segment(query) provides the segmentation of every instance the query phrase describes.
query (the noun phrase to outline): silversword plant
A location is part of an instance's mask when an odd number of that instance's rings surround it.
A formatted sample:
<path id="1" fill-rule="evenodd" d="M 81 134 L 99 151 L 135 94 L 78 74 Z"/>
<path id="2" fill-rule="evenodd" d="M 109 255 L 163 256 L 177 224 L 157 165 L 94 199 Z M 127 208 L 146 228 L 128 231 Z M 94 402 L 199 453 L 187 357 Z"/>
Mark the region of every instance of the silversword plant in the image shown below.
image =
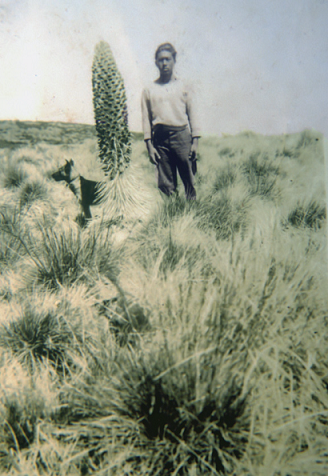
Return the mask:
<path id="1" fill-rule="evenodd" d="M 118 69 L 109 45 L 106 42 L 102 41 L 96 45 L 95 49 L 92 72 L 93 101 L 99 149 L 99 157 L 102 163 L 105 174 L 111 179 L 115 178 L 117 174 L 121 174 L 129 164 L 131 151 L 131 135 L 129 131 L 127 117 L 127 107 L 126 96 L 123 79 Z"/>

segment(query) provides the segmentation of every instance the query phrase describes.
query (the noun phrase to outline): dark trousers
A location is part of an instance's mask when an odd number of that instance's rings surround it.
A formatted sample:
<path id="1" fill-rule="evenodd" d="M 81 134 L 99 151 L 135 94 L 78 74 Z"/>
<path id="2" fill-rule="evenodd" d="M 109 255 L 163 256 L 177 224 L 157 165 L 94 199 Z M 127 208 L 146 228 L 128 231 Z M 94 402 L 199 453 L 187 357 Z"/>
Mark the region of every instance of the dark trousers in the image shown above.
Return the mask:
<path id="1" fill-rule="evenodd" d="M 171 128 L 168 126 L 156 126 L 153 133 L 153 144 L 159 153 L 161 158 L 157 166 L 158 174 L 158 188 L 164 193 L 169 196 L 176 191 L 177 183 L 177 170 L 184 185 L 186 198 L 193 201 L 196 197 L 196 192 L 194 186 L 194 177 L 192 169 L 192 163 L 189 158 L 192 139 L 188 127 L 182 128 Z"/>

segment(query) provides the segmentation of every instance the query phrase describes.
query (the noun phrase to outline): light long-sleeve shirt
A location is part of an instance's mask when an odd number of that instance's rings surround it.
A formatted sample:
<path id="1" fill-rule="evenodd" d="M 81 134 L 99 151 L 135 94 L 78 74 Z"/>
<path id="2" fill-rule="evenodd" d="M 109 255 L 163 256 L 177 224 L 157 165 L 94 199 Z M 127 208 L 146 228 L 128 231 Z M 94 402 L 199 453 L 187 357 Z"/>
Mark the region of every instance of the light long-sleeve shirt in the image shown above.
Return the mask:
<path id="1" fill-rule="evenodd" d="M 197 120 L 192 89 L 188 84 L 174 76 L 168 83 L 162 83 L 155 81 L 143 90 L 141 103 L 142 107 L 142 119 L 144 135 L 144 140 L 151 139 L 153 128 L 158 124 L 170 126 L 185 126 L 189 125 L 191 131 L 192 137 L 200 137 L 200 129 Z"/>

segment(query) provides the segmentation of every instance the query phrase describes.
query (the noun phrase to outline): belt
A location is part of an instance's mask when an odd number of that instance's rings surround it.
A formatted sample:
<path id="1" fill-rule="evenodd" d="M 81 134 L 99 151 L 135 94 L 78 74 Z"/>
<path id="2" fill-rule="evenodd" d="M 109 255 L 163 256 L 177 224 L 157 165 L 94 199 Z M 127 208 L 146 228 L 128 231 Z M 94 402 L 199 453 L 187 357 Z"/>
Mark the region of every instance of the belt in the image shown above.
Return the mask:
<path id="1" fill-rule="evenodd" d="M 174 132 L 184 131 L 188 126 L 187 124 L 182 126 L 177 126 L 160 124 L 156 124 L 154 127 L 154 133 L 159 132 L 165 132 L 176 131 Z"/>

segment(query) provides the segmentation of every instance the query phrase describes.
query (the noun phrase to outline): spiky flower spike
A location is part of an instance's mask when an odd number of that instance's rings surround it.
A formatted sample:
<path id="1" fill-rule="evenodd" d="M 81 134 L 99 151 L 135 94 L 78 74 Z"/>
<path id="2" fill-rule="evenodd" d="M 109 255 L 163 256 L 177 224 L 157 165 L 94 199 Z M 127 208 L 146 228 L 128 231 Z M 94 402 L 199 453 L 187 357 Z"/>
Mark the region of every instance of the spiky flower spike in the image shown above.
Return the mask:
<path id="1" fill-rule="evenodd" d="M 93 101 L 99 149 L 99 154 L 105 174 L 111 179 L 122 173 L 129 164 L 131 151 L 131 136 L 127 122 L 127 108 L 126 97 L 123 79 L 117 67 L 109 45 L 106 42 L 102 41 L 96 44 L 92 70 Z"/>

